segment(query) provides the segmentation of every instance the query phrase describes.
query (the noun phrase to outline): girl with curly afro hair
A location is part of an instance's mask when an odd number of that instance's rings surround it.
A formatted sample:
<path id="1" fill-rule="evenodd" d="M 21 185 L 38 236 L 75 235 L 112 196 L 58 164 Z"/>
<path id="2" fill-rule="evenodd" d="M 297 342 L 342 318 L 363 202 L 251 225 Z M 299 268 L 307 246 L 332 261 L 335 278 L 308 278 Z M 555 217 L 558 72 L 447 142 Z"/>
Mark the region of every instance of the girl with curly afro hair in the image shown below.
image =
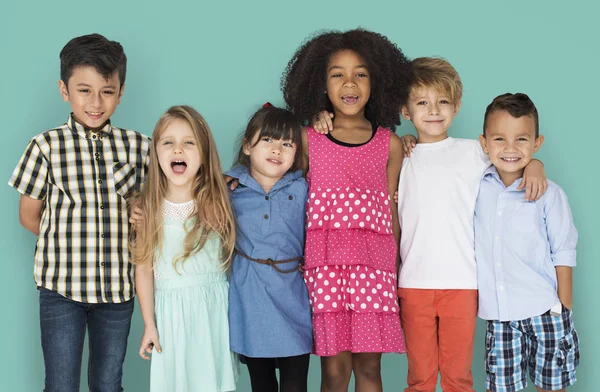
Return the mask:
<path id="1" fill-rule="evenodd" d="M 382 391 L 382 383 L 380 370 L 381 354 L 385 352 L 404 353 L 405 349 L 396 297 L 397 249 L 400 233 L 396 208 L 391 208 L 390 195 L 396 191 L 403 158 L 402 141 L 392 132 L 400 122 L 400 109 L 407 99 L 410 80 L 410 63 L 399 48 L 382 35 L 361 29 L 344 32 L 331 31 L 318 34 L 303 44 L 290 61 L 282 79 L 282 88 L 286 103 L 304 124 L 309 124 L 323 109 L 333 113 L 333 131 L 323 135 L 310 126 L 303 130 L 304 155 L 309 187 L 304 275 L 311 302 L 314 341 L 313 352 L 321 357 L 322 376 L 321 391 L 346 391 L 353 371 L 357 391 Z"/>

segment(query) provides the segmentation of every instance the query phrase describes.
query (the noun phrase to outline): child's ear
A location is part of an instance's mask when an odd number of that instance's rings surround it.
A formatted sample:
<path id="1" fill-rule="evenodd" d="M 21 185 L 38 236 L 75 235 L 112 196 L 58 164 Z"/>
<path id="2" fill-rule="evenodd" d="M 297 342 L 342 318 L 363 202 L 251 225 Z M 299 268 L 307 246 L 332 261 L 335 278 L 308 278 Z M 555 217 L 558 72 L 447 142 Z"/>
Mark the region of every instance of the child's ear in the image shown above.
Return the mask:
<path id="1" fill-rule="evenodd" d="M 61 95 L 65 103 L 69 101 L 69 97 L 67 85 L 61 80 L 59 80 L 58 83 L 59 92 Z"/>
<path id="2" fill-rule="evenodd" d="M 479 140 L 483 150 L 486 154 L 490 154 L 489 153 L 487 146 L 486 139 L 484 135 L 479 135 Z"/>
<path id="3" fill-rule="evenodd" d="M 409 121 L 411 120 L 410 115 L 410 113 L 407 106 L 405 105 L 404 104 L 401 108 L 401 114 L 405 119 Z"/>
<path id="4" fill-rule="evenodd" d="M 539 150 L 542 145 L 544 141 L 544 137 L 543 135 L 539 135 L 536 139 L 534 145 L 534 153 L 535 153 Z"/>
<path id="5" fill-rule="evenodd" d="M 249 156 L 250 154 L 250 146 L 249 148 L 247 140 L 245 137 L 242 141 L 242 150 L 245 155 Z"/>

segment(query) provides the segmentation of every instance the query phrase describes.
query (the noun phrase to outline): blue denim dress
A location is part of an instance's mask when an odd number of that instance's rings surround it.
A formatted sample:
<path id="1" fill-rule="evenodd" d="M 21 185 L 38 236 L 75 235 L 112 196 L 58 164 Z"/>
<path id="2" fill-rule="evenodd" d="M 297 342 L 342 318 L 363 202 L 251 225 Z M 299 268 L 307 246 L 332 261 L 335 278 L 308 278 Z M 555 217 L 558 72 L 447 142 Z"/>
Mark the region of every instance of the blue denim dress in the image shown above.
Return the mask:
<path id="1" fill-rule="evenodd" d="M 262 358 L 271 358 L 295 356 L 310 353 L 312 349 L 312 328 L 308 294 L 301 272 L 282 273 L 272 266 L 252 261 L 238 253 L 233 261 L 230 283 L 229 308 L 230 342 L 231 350 L 247 357 Z M 237 229 L 236 249 L 246 256 L 256 259 L 289 260 L 303 255 L 304 240 L 305 207 L 308 186 L 300 171 L 288 173 L 276 183 L 268 194 L 250 175 L 247 167 L 239 164 L 225 174 L 238 179 L 240 184 L 230 195 L 236 217 Z M 287 270 L 297 268 L 299 261 L 277 265 L 280 270 Z"/>

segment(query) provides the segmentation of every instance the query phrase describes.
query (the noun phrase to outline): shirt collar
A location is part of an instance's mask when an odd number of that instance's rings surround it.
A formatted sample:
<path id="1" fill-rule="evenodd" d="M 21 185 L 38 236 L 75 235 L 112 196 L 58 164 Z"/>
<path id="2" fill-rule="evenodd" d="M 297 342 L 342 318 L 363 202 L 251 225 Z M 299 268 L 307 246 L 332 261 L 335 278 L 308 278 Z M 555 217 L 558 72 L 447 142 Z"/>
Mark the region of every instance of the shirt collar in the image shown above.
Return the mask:
<path id="1" fill-rule="evenodd" d="M 525 192 L 525 189 L 519 190 L 516 188 L 522 183 L 522 178 L 519 178 L 513 182 L 510 186 L 506 187 L 500 177 L 494 165 L 492 165 L 484 172 L 483 179 L 489 181 L 493 180 L 504 187 L 507 191 Z"/>
<path id="2" fill-rule="evenodd" d="M 241 185 L 250 188 L 263 194 L 266 194 L 261 185 L 250 175 L 248 167 L 239 163 L 224 174 L 237 179 Z M 302 176 L 302 170 L 296 170 L 298 171 L 286 173 L 272 188 L 269 193 L 273 192 L 288 185 Z"/>
<path id="3" fill-rule="evenodd" d="M 76 121 L 74 117 L 73 113 L 71 113 L 67 121 L 67 126 L 73 131 L 74 131 L 84 138 L 99 138 L 99 139 L 112 133 L 112 128 L 110 118 L 101 129 L 94 131 L 86 127 L 82 124 Z"/>

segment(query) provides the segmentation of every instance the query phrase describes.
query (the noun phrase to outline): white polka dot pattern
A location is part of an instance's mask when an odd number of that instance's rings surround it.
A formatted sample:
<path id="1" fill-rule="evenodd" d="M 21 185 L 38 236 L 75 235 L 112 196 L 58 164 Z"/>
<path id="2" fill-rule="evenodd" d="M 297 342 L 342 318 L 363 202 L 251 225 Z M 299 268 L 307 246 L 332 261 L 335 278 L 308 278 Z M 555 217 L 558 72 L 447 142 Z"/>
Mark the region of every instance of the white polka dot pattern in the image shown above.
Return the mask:
<path id="1" fill-rule="evenodd" d="M 349 147 L 337 144 L 330 140 L 326 136 L 318 134 L 311 128 L 307 129 L 309 158 L 309 171 L 306 176 L 309 186 L 309 195 L 307 203 L 307 228 L 305 252 L 305 268 L 312 268 L 323 265 L 360 264 L 383 270 L 394 271 L 397 245 L 393 236 L 390 199 L 388 189 L 386 168 L 389 153 L 390 131 L 380 127 L 369 142 L 359 146 Z"/>
<path id="2" fill-rule="evenodd" d="M 344 310 L 351 310 L 357 313 L 379 313 L 398 314 L 399 310 L 396 295 L 396 273 L 372 269 L 362 265 L 341 266 L 333 265 L 306 270 L 304 275 L 309 294 L 309 299 L 313 313 L 330 312 L 338 312 Z"/>
<path id="3" fill-rule="evenodd" d="M 319 188 L 312 190 L 308 197 L 307 220 L 307 230 L 320 228 L 325 229 L 367 229 L 382 234 L 392 234 L 392 228 L 388 193 L 348 187 L 344 188 L 326 189 Z"/>
<path id="4" fill-rule="evenodd" d="M 307 203 L 307 230 L 305 252 L 305 280 L 313 313 L 314 354 L 325 356 L 335 355 L 342 351 L 361 352 L 405 352 L 404 340 L 400 322 L 398 304 L 396 296 L 396 270 L 395 263 L 397 247 L 392 231 L 390 200 L 387 184 L 386 169 L 389 151 L 390 131 L 379 127 L 371 140 L 363 145 L 349 147 L 338 144 L 308 128 L 309 170 L 307 178 L 309 185 L 309 197 Z"/>

